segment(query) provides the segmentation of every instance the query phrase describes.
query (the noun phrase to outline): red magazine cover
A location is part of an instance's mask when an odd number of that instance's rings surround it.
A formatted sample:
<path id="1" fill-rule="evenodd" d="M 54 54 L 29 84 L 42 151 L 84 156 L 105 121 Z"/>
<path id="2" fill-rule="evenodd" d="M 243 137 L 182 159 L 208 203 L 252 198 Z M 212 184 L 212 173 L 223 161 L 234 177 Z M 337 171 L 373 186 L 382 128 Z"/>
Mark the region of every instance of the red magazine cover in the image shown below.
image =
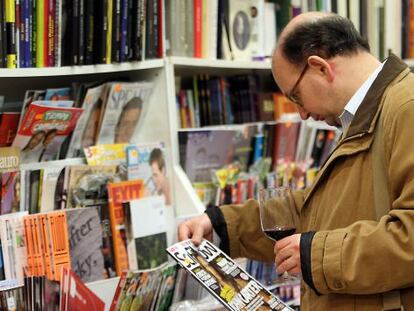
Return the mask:
<path id="1" fill-rule="evenodd" d="M 66 306 L 67 310 L 76 311 L 103 311 L 105 308 L 105 304 L 92 290 L 91 291 L 71 269 L 69 272 L 69 280 L 68 287 L 67 302 Z"/>
<path id="2" fill-rule="evenodd" d="M 21 159 L 22 163 L 45 161 L 54 159 L 57 155 L 61 145 L 65 139 L 74 129 L 83 109 L 79 108 L 65 107 L 58 106 L 59 103 L 54 102 L 56 106 L 49 106 L 46 100 L 42 102 L 34 102 L 30 104 L 23 120 L 19 127 L 17 134 L 13 142 L 13 146 L 21 148 Z"/>

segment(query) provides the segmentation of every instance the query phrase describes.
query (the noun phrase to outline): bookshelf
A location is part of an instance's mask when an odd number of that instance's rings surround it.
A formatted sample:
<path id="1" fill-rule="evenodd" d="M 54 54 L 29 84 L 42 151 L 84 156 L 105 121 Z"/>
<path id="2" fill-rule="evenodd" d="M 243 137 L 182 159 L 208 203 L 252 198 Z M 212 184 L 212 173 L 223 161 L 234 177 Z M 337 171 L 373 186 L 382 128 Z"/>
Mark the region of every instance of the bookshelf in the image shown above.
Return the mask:
<path id="1" fill-rule="evenodd" d="M 170 211 L 169 220 L 169 242 L 174 242 L 175 217 L 184 218 L 188 215 L 194 215 L 202 213 L 205 207 L 196 194 L 187 175 L 180 165 L 179 154 L 178 133 L 187 129 L 181 129 L 177 117 L 178 112 L 175 98 L 176 90 L 175 80 L 177 76 L 190 76 L 201 73 L 223 76 L 248 73 L 255 73 L 267 80 L 271 81 L 271 63 L 269 59 L 262 61 L 237 61 L 173 56 L 169 56 L 164 58 L 112 64 L 35 68 L 0 69 L 0 94 L 5 96 L 11 101 L 21 101 L 24 94 L 23 90 L 40 88 L 69 86 L 73 82 L 81 82 L 125 80 L 136 81 L 149 80 L 154 82 L 153 91 L 148 102 L 148 109 L 146 113 L 142 128 L 135 142 L 143 143 L 163 140 L 166 144 L 167 156 L 167 170 L 171 181 L 174 209 Z M 91 289 L 108 304 L 111 300 L 119 278 L 110 279 L 94 282 L 87 284 Z M 21 165 L 22 170 L 36 169 L 48 165 L 82 164 L 85 160 L 79 158 L 41 163 L 33 163 Z M 411 67 L 414 67 L 414 59 L 405 59 L 406 63 Z M 227 128 L 233 128 L 229 124 Z"/>

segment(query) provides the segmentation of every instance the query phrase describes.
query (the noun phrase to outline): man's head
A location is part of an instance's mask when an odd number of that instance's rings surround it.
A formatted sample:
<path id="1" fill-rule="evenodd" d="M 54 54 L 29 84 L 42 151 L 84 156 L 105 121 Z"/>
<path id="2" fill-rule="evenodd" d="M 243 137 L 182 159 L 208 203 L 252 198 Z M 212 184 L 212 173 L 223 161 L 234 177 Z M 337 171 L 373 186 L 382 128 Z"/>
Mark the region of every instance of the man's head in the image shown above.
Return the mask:
<path id="1" fill-rule="evenodd" d="M 157 191 L 158 192 L 162 191 L 162 187 L 165 179 L 165 162 L 161 149 L 157 148 L 156 148 L 151 151 L 149 159 L 149 163 L 152 171 L 152 177 L 156 187 Z"/>
<path id="2" fill-rule="evenodd" d="M 128 143 L 133 135 L 141 113 L 142 109 L 142 101 L 140 97 L 135 97 L 130 99 L 123 109 L 119 118 L 115 131 L 115 143 Z"/>
<path id="3" fill-rule="evenodd" d="M 371 69 L 378 65 L 378 61 L 369 53 L 369 46 L 366 40 L 362 38 L 351 22 L 347 19 L 335 14 L 318 12 L 308 12 L 300 15 L 291 20 L 281 34 L 278 45 L 274 53 L 272 67 L 273 75 L 282 92 L 297 104 L 299 112 L 304 120 L 310 116 L 318 120 L 323 120 L 332 125 L 338 125 L 338 117 L 346 104 L 353 94 L 371 73 Z M 356 67 L 363 60 L 368 62 L 368 66 L 362 70 L 356 71 Z"/>

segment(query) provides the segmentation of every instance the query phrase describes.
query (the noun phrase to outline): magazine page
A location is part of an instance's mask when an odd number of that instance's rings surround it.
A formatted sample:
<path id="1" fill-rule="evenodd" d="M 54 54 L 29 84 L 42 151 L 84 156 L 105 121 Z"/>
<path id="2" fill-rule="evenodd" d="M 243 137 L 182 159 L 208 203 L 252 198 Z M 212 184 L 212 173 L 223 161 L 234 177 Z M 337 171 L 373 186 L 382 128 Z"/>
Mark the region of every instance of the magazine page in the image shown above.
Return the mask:
<path id="1" fill-rule="evenodd" d="M 198 281 L 228 309 L 235 311 L 274 310 L 282 310 L 284 311 L 293 310 L 270 292 L 261 284 L 252 277 L 233 260 L 210 242 L 204 239 L 197 248 L 190 239 L 174 244 L 166 250 L 178 263 L 191 273 L 194 278 Z"/>
<path id="2" fill-rule="evenodd" d="M 169 260 L 165 250 L 167 243 L 167 234 L 166 230 L 167 226 L 166 214 L 164 198 L 160 196 L 151 196 L 138 199 L 130 199 L 128 203 L 123 205 L 126 226 L 127 248 L 129 264 L 129 269 L 138 270 L 154 268 Z M 150 223 L 147 219 L 151 219 Z"/>
<path id="3" fill-rule="evenodd" d="M 21 163 L 27 163 L 51 160 L 55 158 L 59 150 L 62 143 L 65 139 L 73 130 L 83 110 L 82 108 L 62 107 L 50 107 L 33 103 L 29 105 L 28 110 L 18 130 L 18 132 L 12 145 L 21 149 Z"/>
<path id="4" fill-rule="evenodd" d="M 106 86 L 105 85 L 101 85 L 94 88 L 88 89 L 88 90 L 83 101 L 82 107 L 84 111 L 80 117 L 72 136 L 67 155 L 69 157 L 78 157 L 83 155 L 83 149 L 90 146 L 94 145 L 96 140 L 103 103 L 101 94 Z"/>
<path id="5" fill-rule="evenodd" d="M 153 84 L 149 82 L 136 82 L 132 83 L 124 82 L 110 84 L 111 86 L 106 103 L 97 141 L 98 144 L 128 143 L 133 139 L 134 133 L 138 131 L 140 122 L 144 117 L 145 112 L 148 105 L 147 100 Z"/>

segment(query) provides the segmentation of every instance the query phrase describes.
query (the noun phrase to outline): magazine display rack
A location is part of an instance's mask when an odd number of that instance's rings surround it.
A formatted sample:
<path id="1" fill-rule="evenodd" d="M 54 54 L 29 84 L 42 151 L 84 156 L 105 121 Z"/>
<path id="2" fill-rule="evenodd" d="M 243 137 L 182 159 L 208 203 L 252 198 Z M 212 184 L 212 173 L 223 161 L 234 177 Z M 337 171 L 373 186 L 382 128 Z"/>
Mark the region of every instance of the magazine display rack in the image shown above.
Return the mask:
<path id="1" fill-rule="evenodd" d="M 23 101 L 24 90 L 64 87 L 69 86 L 73 82 L 87 82 L 111 80 L 152 81 L 154 86 L 149 99 L 149 107 L 137 138 L 137 143 L 143 143 L 157 141 L 163 141 L 166 145 L 167 166 L 173 189 L 173 203 L 175 216 L 182 216 L 202 213 L 205 207 L 195 193 L 185 173 L 179 164 L 179 157 L 177 108 L 175 98 L 175 77 L 203 73 L 226 75 L 256 71 L 263 74 L 270 74 L 270 62 L 251 62 L 216 60 L 196 59 L 181 57 L 168 57 L 163 59 L 118 64 L 43 68 L 0 69 L 0 93 L 9 101 Z M 118 280 L 117 278 L 87 284 L 102 298 L 109 301 Z M 54 164 L 81 164 L 85 161 L 80 158 L 75 158 L 49 162 L 23 164 L 21 169 L 26 170 L 40 168 Z M 175 223 L 171 225 L 171 230 L 174 230 Z"/>

